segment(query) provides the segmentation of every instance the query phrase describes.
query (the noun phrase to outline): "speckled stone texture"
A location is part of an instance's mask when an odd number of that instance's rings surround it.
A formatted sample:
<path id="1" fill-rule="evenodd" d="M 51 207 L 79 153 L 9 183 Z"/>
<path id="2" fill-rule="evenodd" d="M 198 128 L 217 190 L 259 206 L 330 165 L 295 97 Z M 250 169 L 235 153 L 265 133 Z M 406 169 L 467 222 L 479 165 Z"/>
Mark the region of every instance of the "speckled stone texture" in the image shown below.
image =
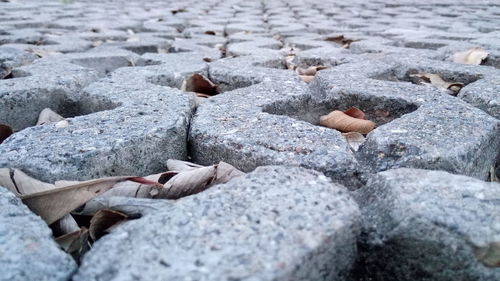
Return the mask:
<path id="1" fill-rule="evenodd" d="M 440 171 L 430 171 L 414 169 L 396 169 L 380 173 L 369 181 L 366 187 L 357 191 L 357 198 L 364 216 L 364 231 L 360 244 L 360 265 L 358 274 L 365 273 L 365 280 L 397 281 L 412 280 L 434 280 L 439 281 L 450 280 L 498 280 L 500 276 L 500 269 L 492 267 L 491 262 L 483 264 L 478 260 L 482 255 L 480 249 L 494 248 L 493 244 L 500 240 L 500 183 L 488 183 L 467 177 L 455 175 Z"/>
<path id="2" fill-rule="evenodd" d="M 223 160 L 250 174 L 260 166 L 279 165 L 296 172 L 297 166 L 317 172 L 298 172 L 317 183 L 274 176 L 278 168 L 259 169 L 258 175 L 275 179 L 260 195 L 252 192 L 256 182 L 241 179 L 180 201 L 156 201 L 125 198 L 96 199 L 89 203 L 142 213 L 144 218 L 131 222 L 97 243 L 76 277 L 80 280 L 109 280 L 148 278 L 187 280 L 305 280 L 345 278 L 355 255 L 351 242 L 358 238 L 362 250 L 352 277 L 353 281 L 390 278 L 405 280 L 446 280 L 452 267 L 455 280 L 495 280 L 499 270 L 482 267 L 471 255 L 471 248 L 482 245 L 477 237 L 483 235 L 484 241 L 500 243 L 500 239 L 487 233 L 496 231 L 493 212 L 497 212 L 498 199 L 475 200 L 458 195 L 476 186 L 488 190 L 486 182 L 500 176 L 500 4 L 494 0 L 365 1 L 315 0 L 218 1 L 110 0 L 0 0 L 0 123 L 10 125 L 16 132 L 0 145 L 0 167 L 18 168 L 42 181 L 81 180 L 114 175 L 147 175 L 165 171 L 168 158 L 191 161 L 208 166 Z M 338 225 L 331 219 L 350 212 L 352 203 L 320 210 L 323 205 L 341 199 L 319 197 L 314 191 L 330 186 L 337 191 L 338 185 L 366 199 L 376 195 L 377 208 L 365 208 L 366 222 L 380 218 L 379 226 L 388 226 L 402 214 L 419 218 L 401 226 L 412 239 L 425 232 L 426 241 L 417 243 L 421 250 L 416 257 L 408 240 L 398 240 L 396 245 L 374 243 L 397 234 L 392 228 L 367 228 L 362 236 L 336 227 L 357 225 L 357 214 Z M 319 126 L 319 117 L 335 110 L 343 110 L 356 106 L 378 125 L 355 152 L 339 131 Z M 204 100 L 181 90 L 183 81 L 194 73 L 205 76 L 218 85 L 221 94 Z M 412 75 L 425 72 L 440 75 L 445 81 L 465 84 L 456 97 L 439 89 L 418 84 Z M 480 46 L 490 54 L 479 66 L 454 63 L 454 53 Z M 69 126 L 60 129 L 53 124 L 35 126 L 39 113 L 47 106 L 67 119 Z M 318 72 L 312 82 L 304 83 L 295 71 L 287 69 L 287 61 L 303 68 L 321 65 L 329 67 Z M 300 198 L 291 210 L 283 209 L 286 218 L 266 212 L 267 205 L 285 209 L 286 198 Z M 435 213 L 416 213 L 412 199 L 435 208 Z M 205 252 L 204 242 L 225 245 L 228 251 Z M 267 220 L 265 225 L 256 223 L 256 215 L 238 216 L 246 207 Z M 413 173 L 429 179 L 429 185 L 416 188 L 409 195 L 403 191 L 424 182 Z M 200 198 L 209 198 L 225 209 L 199 209 L 209 203 Z M 430 189 L 431 183 L 450 180 L 440 192 Z M 0 245 L 0 252 L 15 257 L 13 246 Z M 403 171 L 409 176 L 388 181 L 387 176 Z M 256 235 L 241 246 L 240 233 Z M 318 184 L 321 173 L 335 184 Z M 352 233 L 338 238 L 348 242 L 343 249 L 335 233 Z M 424 172 L 399 168 L 439 170 L 435 175 Z M 345 43 L 326 39 L 343 34 Z M 67 268 L 64 260 L 46 266 Z M 276 241 L 270 233 L 282 233 L 284 240 Z M 35 264 L 34 275 L 43 261 L 26 260 Z M 458 189 L 454 200 L 447 198 L 453 188 Z M 298 218 L 289 225 L 275 225 L 292 218 Z M 314 236 L 300 232 L 308 229 L 318 230 Z M 401 206 L 402 213 L 393 213 L 392 206 Z M 390 262 L 381 267 L 378 259 L 387 258 Z M 422 217 L 439 223 L 430 227 Z M 232 186 L 242 192 L 222 192 Z M 373 255 L 366 255 L 365 247 L 373 249 Z M 198 214 L 198 221 L 184 214 Z M 315 243 L 303 247 L 301 240 Z M 453 255 L 450 263 L 440 263 Z M 203 225 L 207 219 L 215 224 Z M 442 219 L 447 214 L 453 221 Z"/>
<path id="3" fill-rule="evenodd" d="M 285 280 L 347 280 L 348 273 L 356 255 L 356 239 L 359 229 L 359 209 L 344 187 L 334 184 L 322 174 L 305 169 L 267 166 L 258 168 L 254 172 L 223 185 L 214 186 L 205 192 L 178 200 L 168 208 L 149 214 L 138 220 L 127 223 L 117 231 L 101 239 L 87 255 L 73 280 Z"/>
<path id="4" fill-rule="evenodd" d="M 1 269 L 0 280 L 5 281 L 61 281 L 68 280 L 76 269 L 78 267 L 71 256 L 63 252 L 53 240 L 51 231 L 42 219 L 31 212 L 13 193 L 0 186 L 0 267 Z"/>

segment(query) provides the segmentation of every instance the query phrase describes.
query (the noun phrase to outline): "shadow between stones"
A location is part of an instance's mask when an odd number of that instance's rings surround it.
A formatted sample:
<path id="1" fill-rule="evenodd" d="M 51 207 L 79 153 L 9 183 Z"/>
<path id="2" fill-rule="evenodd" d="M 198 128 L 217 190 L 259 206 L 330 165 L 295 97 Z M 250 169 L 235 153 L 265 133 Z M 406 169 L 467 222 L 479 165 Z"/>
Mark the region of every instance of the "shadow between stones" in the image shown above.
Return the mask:
<path id="1" fill-rule="evenodd" d="M 356 107 L 362 110 L 366 115 L 366 119 L 370 120 L 376 123 L 377 127 L 388 123 L 404 115 L 412 112 L 416 110 L 419 106 L 401 99 L 396 99 L 384 97 L 377 97 L 348 94 L 342 95 L 325 100 L 318 100 L 310 99 L 305 106 L 299 106 L 304 103 L 295 100 L 270 104 L 263 108 L 264 112 L 277 115 L 285 115 L 292 118 L 308 122 L 315 125 L 319 125 L 320 116 L 325 115 L 334 110 L 346 110 L 352 107 Z"/>

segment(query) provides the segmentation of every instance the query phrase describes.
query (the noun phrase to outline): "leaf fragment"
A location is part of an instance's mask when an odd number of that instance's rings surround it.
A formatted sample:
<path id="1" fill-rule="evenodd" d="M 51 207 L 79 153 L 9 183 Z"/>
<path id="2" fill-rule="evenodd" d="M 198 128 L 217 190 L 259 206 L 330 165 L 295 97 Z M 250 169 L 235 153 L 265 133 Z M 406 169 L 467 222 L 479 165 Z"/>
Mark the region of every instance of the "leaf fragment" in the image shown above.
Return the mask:
<path id="1" fill-rule="evenodd" d="M 454 63 L 466 64 L 479 65 L 483 63 L 487 58 L 489 54 L 487 51 L 479 47 L 475 47 L 465 51 L 459 52 L 454 53 L 453 58 Z"/>
<path id="2" fill-rule="evenodd" d="M 167 162 L 167 166 L 168 170 L 173 171 L 182 171 L 193 170 L 195 169 L 204 167 L 204 166 L 193 163 L 186 161 L 179 160 L 173 159 L 168 159 Z"/>
<path id="3" fill-rule="evenodd" d="M 486 266 L 489 267 L 500 267 L 500 242 L 492 242 L 487 245 L 483 247 L 476 247 L 474 250 L 474 254 L 478 260 Z"/>
<path id="4" fill-rule="evenodd" d="M 57 237 L 55 240 L 65 252 L 71 254 L 76 261 L 79 261 L 82 256 L 87 252 L 89 248 L 88 237 L 89 236 L 88 229 L 82 227 L 80 229 L 70 233 Z"/>
<path id="5" fill-rule="evenodd" d="M 363 111 L 356 107 L 352 107 L 344 111 L 343 112 L 348 115 L 355 118 L 360 119 L 366 119 L 365 117 L 365 113 Z"/>
<path id="6" fill-rule="evenodd" d="M 37 123 L 36 122 L 37 127 L 39 125 L 49 124 L 52 123 L 56 123 L 65 119 L 63 117 L 50 109 L 51 108 L 45 108 L 40 112 Z"/>
<path id="7" fill-rule="evenodd" d="M 312 76 L 316 75 L 317 72 L 321 70 L 329 68 L 327 66 L 319 65 L 317 66 L 311 66 L 307 68 L 298 67 L 296 70 L 297 71 L 299 75 L 303 75 Z"/>
<path id="8" fill-rule="evenodd" d="M 18 169 L 6 168 L 0 168 L 0 185 L 8 189 L 14 193 L 19 196 L 26 195 L 38 192 L 54 189 L 55 185 L 48 183 L 43 182 L 33 178 Z"/>
<path id="9" fill-rule="evenodd" d="M 306 75 L 299 75 L 299 78 L 303 81 L 307 83 L 309 83 L 313 81 L 315 77 L 316 76 Z"/>
<path id="10" fill-rule="evenodd" d="M 361 133 L 355 132 L 350 132 L 346 133 L 342 133 L 342 134 L 345 138 L 348 144 L 349 144 L 353 151 L 358 151 L 359 147 L 364 143 L 365 139 L 365 138 Z"/>
<path id="11" fill-rule="evenodd" d="M 86 202 L 107 191 L 119 182 L 136 179 L 137 178 L 126 176 L 119 176 L 115 177 L 109 177 L 86 181 L 81 182 L 77 184 L 53 189 L 20 196 L 24 204 L 28 206 L 31 210 L 45 220 L 47 224 L 51 224 L 82 205 Z"/>
<path id="12" fill-rule="evenodd" d="M 429 85 L 439 89 L 445 91 L 451 95 L 456 96 L 459 92 L 464 86 L 464 84 L 462 83 L 453 83 L 444 81 L 438 74 L 422 73 L 418 73 L 420 74 L 413 74 L 409 76 L 411 77 L 415 77 L 418 79 L 417 83 L 425 85 Z"/>
<path id="13" fill-rule="evenodd" d="M 13 131 L 11 127 L 7 125 L 3 124 L 0 124 L 0 144 L 11 135 L 13 134 Z"/>
<path id="14" fill-rule="evenodd" d="M 339 45 L 341 45 L 342 48 L 346 48 L 346 49 L 350 47 L 351 43 L 356 42 L 361 40 L 357 39 L 350 39 L 343 36 L 345 35 L 337 35 L 339 36 L 334 36 L 326 37 L 324 40 L 326 41 L 333 42 Z"/>
<path id="15" fill-rule="evenodd" d="M 194 74 L 189 77 L 183 81 L 181 88 L 182 91 L 193 92 L 207 95 L 212 96 L 219 94 L 219 90 L 218 86 L 211 81 L 206 77 L 200 74 Z"/>
<path id="16" fill-rule="evenodd" d="M 100 210 L 94 215 L 90 221 L 89 232 L 90 237 L 95 241 L 106 234 L 109 233 L 111 228 L 117 224 L 121 223 L 129 218 L 127 215 L 121 212 L 108 209 Z"/>
<path id="17" fill-rule="evenodd" d="M 336 129 L 343 132 L 357 132 L 363 134 L 367 134 L 374 129 L 376 124 L 373 122 L 368 120 L 364 120 L 352 117 L 341 111 L 335 110 L 328 114 L 320 117 L 320 124 L 329 128 Z"/>

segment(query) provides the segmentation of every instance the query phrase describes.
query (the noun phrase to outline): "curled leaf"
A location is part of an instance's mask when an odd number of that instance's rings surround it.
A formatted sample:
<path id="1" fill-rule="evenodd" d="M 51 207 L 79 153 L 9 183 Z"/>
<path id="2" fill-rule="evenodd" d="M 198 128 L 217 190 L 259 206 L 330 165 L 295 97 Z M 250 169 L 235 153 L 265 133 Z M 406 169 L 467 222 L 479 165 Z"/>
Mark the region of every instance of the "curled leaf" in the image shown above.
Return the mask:
<path id="1" fill-rule="evenodd" d="M 185 167 L 183 171 L 179 172 L 167 172 L 160 178 L 159 182 L 165 182 L 164 187 L 158 195 L 158 198 L 176 199 L 201 192 L 213 185 L 225 183 L 234 178 L 243 175 L 244 173 L 240 171 L 233 166 L 227 163 L 221 161 L 219 164 L 203 167 L 199 167 L 192 169 Z M 174 162 L 177 167 L 182 163 L 170 161 L 172 166 Z M 188 166 L 193 165 L 192 163 L 187 162 L 183 164 Z"/>
<path id="2" fill-rule="evenodd" d="M 303 75 L 299 75 L 299 78 L 303 81 L 307 83 L 309 83 L 314 80 L 315 76 Z"/>
<path id="3" fill-rule="evenodd" d="M 100 210 L 94 215 L 90 221 L 89 232 L 90 236 L 94 241 L 98 239 L 111 231 L 109 230 L 117 224 L 119 224 L 128 219 L 127 215 L 121 212 L 112 210 Z"/>
<path id="4" fill-rule="evenodd" d="M 13 131 L 11 127 L 7 125 L 3 124 L 0 124 L 0 144 L 11 135 L 13 134 Z"/>
<path id="5" fill-rule="evenodd" d="M 460 90 L 464 87 L 464 83 L 452 83 L 444 81 L 440 76 L 436 74 L 424 73 L 419 73 L 421 74 L 416 74 L 410 75 L 410 77 L 414 77 L 419 78 L 418 83 L 426 85 L 430 85 L 436 88 L 447 91 L 450 95 L 456 96 Z"/>
<path id="6" fill-rule="evenodd" d="M 36 125 L 40 125 L 54 123 L 64 120 L 64 117 L 63 117 L 50 109 L 51 108 L 44 108 L 40 113 Z"/>
<path id="7" fill-rule="evenodd" d="M 347 132 L 349 133 L 345 133 L 341 134 L 346 138 L 346 140 L 351 147 L 353 151 L 358 151 L 358 150 L 362 143 L 364 143 L 365 139 L 365 138 L 361 133 L 355 132 Z"/>
<path id="8" fill-rule="evenodd" d="M 298 67 L 296 70 L 297 71 L 299 75 L 303 75 L 312 76 L 316 75 L 317 72 L 321 70 L 329 68 L 327 66 L 319 65 L 317 66 L 311 66 L 307 68 Z"/>
<path id="9" fill-rule="evenodd" d="M 195 169 L 205 167 L 200 165 L 185 161 L 173 159 L 168 159 L 167 162 L 167 168 L 171 171 L 182 171 L 193 170 Z"/>
<path id="10" fill-rule="evenodd" d="M 189 77 L 183 81 L 181 88 L 182 91 L 193 92 L 203 94 L 210 96 L 216 95 L 220 92 L 217 85 L 216 85 L 207 78 L 204 76 L 200 74 L 194 74 Z"/>
<path id="11" fill-rule="evenodd" d="M 63 250 L 72 255 L 75 260 L 79 261 L 81 257 L 85 254 L 89 248 L 88 238 L 89 234 L 87 228 L 82 228 L 76 231 L 57 237 L 55 240 L 60 246 Z"/>
<path id="12" fill-rule="evenodd" d="M 500 242 L 493 242 L 483 247 L 478 247 L 474 249 L 474 254 L 478 260 L 486 266 L 489 267 L 500 267 Z"/>
<path id="13" fill-rule="evenodd" d="M 489 54 L 486 50 L 485 50 L 481 48 L 478 47 L 467 50 L 468 51 L 456 52 L 453 56 L 453 61 L 456 63 L 465 64 L 469 64 L 478 65 L 482 64 Z"/>
<path id="14" fill-rule="evenodd" d="M 73 185 L 53 189 L 20 196 L 24 204 L 28 206 L 31 210 L 45 220 L 47 224 L 51 224 L 82 205 L 86 202 L 107 191 L 119 182 L 127 180 L 135 180 L 135 177 L 121 176 L 116 177 L 110 177 L 86 181 Z"/>
<path id="15" fill-rule="evenodd" d="M 38 192 L 54 189 L 55 185 L 48 183 L 43 182 L 33 178 L 18 169 L 6 168 L 0 168 L 0 185 L 8 189 L 18 196 L 22 195 L 26 195 Z"/>
<path id="16" fill-rule="evenodd" d="M 342 48 L 349 48 L 351 44 L 351 43 L 359 41 L 360 40 L 354 39 L 350 39 L 343 36 L 345 35 L 337 35 L 339 36 L 335 36 L 327 37 L 326 36 L 325 41 L 328 41 L 333 42 L 339 45 L 341 45 Z"/>
<path id="17" fill-rule="evenodd" d="M 363 134 L 367 134 L 375 128 L 375 123 L 368 120 L 364 120 L 352 117 L 348 115 L 341 111 L 335 110 L 328 114 L 320 117 L 320 124 L 329 128 L 336 129 L 343 132 L 357 132 Z"/>
<path id="18" fill-rule="evenodd" d="M 356 107 L 352 107 L 347 110 L 343 111 L 346 114 L 352 117 L 359 119 L 366 119 L 365 117 L 365 113 L 363 111 Z"/>

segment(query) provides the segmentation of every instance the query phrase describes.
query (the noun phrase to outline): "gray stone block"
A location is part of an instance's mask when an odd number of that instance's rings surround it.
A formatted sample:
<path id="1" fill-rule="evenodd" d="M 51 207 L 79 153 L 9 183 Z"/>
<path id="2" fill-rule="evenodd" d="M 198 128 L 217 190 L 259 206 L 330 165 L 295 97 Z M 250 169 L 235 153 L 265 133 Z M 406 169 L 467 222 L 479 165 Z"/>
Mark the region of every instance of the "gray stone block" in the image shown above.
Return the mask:
<path id="1" fill-rule="evenodd" d="M 77 267 L 72 257 L 62 251 L 54 241 L 52 235 L 51 231 L 42 219 L 31 212 L 13 193 L 0 186 L 0 267 L 1 269 L 0 280 L 5 281 L 65 281 L 69 279 Z"/>
<path id="2" fill-rule="evenodd" d="M 358 208 L 342 186 L 332 184 L 323 174 L 299 168 L 279 167 L 259 167 L 255 172 L 222 185 L 214 186 L 205 192 L 175 201 L 169 208 L 149 214 L 138 220 L 131 221 L 99 240 L 85 257 L 81 267 L 72 280 L 78 281 L 83 280 L 347 280 L 349 271 L 356 254 L 356 239 L 358 232 Z"/>
<path id="3" fill-rule="evenodd" d="M 454 175 L 444 172 L 413 169 L 397 169 L 382 172 L 370 180 L 367 186 L 357 191 L 357 200 L 362 208 L 364 219 L 364 234 L 360 242 L 361 255 L 357 273 L 364 276 L 365 280 L 399 280 L 431 280 L 435 281 L 454 280 L 498 280 L 500 276 L 500 269 L 486 266 L 478 260 L 480 250 L 500 241 L 500 207 L 498 203 L 500 191 L 500 184 L 483 182 L 469 177 Z"/>

